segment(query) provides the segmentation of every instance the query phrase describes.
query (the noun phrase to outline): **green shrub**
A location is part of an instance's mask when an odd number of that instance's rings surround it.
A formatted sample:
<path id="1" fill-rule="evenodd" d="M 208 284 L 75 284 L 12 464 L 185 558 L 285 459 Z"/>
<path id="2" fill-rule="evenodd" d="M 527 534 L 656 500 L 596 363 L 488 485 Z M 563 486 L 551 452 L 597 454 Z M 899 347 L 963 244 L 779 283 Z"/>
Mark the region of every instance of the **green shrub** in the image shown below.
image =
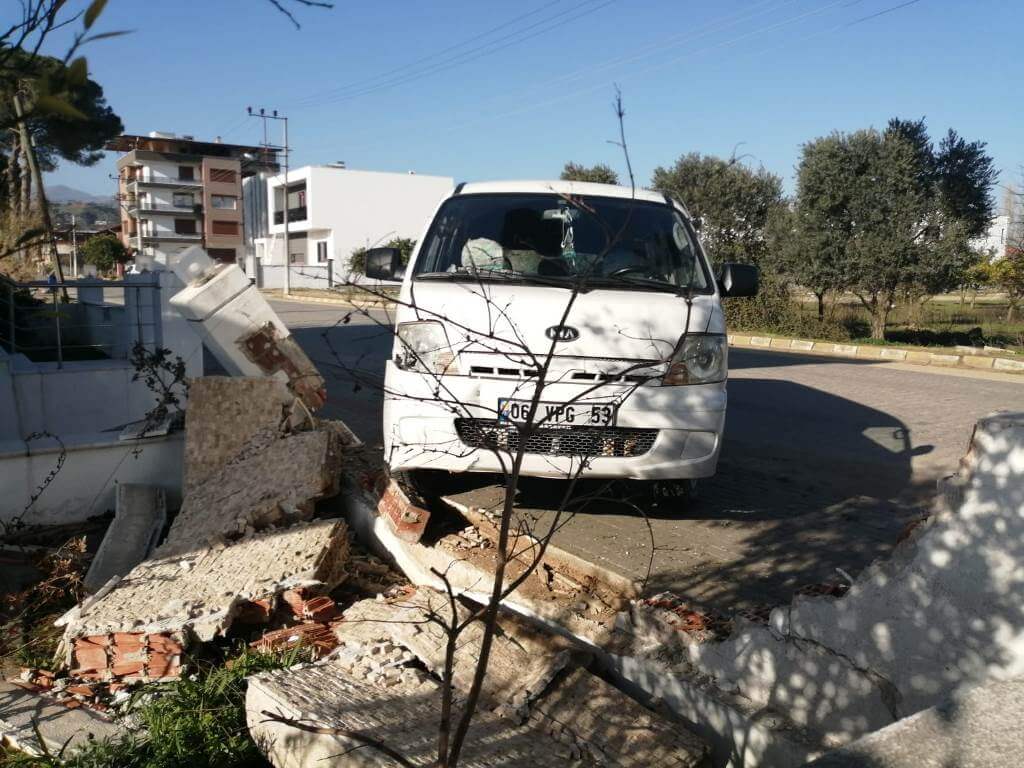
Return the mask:
<path id="1" fill-rule="evenodd" d="M 725 299 L 723 303 L 727 325 L 730 331 L 753 331 L 792 337 L 818 339 L 833 341 L 845 341 L 853 338 L 855 330 L 849 323 L 829 318 L 819 321 L 816 315 L 805 311 L 789 295 L 784 286 L 768 282 L 763 284 L 757 296 L 750 298 Z"/>
<path id="2" fill-rule="evenodd" d="M 193 675 L 173 682 L 145 686 L 128 706 L 142 728 L 120 739 L 97 742 L 61 760 L 59 755 L 36 757 L 22 754 L 0 757 L 0 766 L 24 768 L 55 768 L 61 764 L 67 768 L 256 768 L 268 765 L 248 733 L 244 707 L 247 677 L 259 672 L 287 667 L 308 659 L 308 649 L 299 648 L 280 654 L 258 653 L 245 648 L 227 664 L 203 668 Z"/>

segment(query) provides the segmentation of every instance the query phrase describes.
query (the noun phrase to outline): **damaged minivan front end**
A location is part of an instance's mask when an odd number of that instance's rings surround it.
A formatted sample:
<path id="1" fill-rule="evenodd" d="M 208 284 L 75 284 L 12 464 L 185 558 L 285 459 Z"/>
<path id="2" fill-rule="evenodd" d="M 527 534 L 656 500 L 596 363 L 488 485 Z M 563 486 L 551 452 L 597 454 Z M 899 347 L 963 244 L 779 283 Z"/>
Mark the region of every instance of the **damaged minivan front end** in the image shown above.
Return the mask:
<path id="1" fill-rule="evenodd" d="M 655 193 L 611 186 L 568 182 L 467 184 L 443 202 L 412 257 L 399 297 L 393 354 L 386 367 L 384 417 L 385 454 L 391 470 L 438 469 L 456 472 L 506 472 L 522 448 L 520 473 L 527 476 L 656 479 L 702 478 L 715 473 L 724 424 L 728 358 L 721 295 L 683 207 Z M 757 276 L 730 264 L 725 271 L 734 292 L 751 292 Z M 387 276 L 369 261 L 371 276 Z"/>

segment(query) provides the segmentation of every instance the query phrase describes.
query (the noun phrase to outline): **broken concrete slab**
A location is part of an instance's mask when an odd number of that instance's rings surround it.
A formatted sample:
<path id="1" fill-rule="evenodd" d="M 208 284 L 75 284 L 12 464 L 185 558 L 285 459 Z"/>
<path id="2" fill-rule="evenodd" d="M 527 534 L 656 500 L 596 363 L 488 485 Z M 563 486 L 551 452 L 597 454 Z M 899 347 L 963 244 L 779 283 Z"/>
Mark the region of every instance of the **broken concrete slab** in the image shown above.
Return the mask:
<path id="1" fill-rule="evenodd" d="M 608 606 L 580 601 L 580 586 L 557 580 L 543 581 L 538 577 L 528 581 L 505 599 L 502 606 L 541 624 L 592 652 L 600 667 L 622 687 L 644 700 L 661 701 L 713 746 L 714 765 L 724 765 L 731 760 L 735 766 L 769 765 L 795 768 L 826 749 L 821 739 L 792 724 L 782 715 L 759 706 L 741 696 L 716 687 L 707 676 L 695 673 L 688 663 L 686 650 L 661 656 L 655 648 L 650 655 L 634 655 L 634 638 L 621 638 L 615 623 L 620 614 Z M 374 498 L 361 478 L 350 480 L 344 489 L 347 519 L 362 541 L 398 566 L 414 584 L 445 589 L 435 572 L 445 573 L 455 592 L 481 603 L 486 602 L 493 579 L 493 564 L 488 562 L 488 550 L 465 550 L 443 539 L 432 547 L 400 540 L 376 512 Z M 362 474 L 372 474 L 372 466 Z"/>
<path id="2" fill-rule="evenodd" d="M 184 495 L 216 474 L 245 450 L 276 440 L 288 431 L 293 419 L 292 409 L 295 399 L 285 383 L 276 379 L 256 378 L 202 377 L 190 382 L 188 407 L 186 413 Z"/>
<path id="3" fill-rule="evenodd" d="M 171 527 L 166 541 L 157 551 L 158 557 L 193 550 L 198 546 L 238 537 L 249 531 L 311 518 L 315 500 L 335 494 L 343 451 L 338 432 L 328 428 L 286 435 L 266 443 L 250 443 L 231 461 L 190 491 Z"/>
<path id="4" fill-rule="evenodd" d="M 11 683 L 0 681 L 0 742 L 33 755 L 51 754 L 69 756 L 91 742 L 118 738 L 126 733 L 125 728 L 97 712 L 85 707 L 70 708 L 50 695 L 32 692 Z M 42 746 L 36 733 L 42 737 Z"/>
<path id="5" fill-rule="evenodd" d="M 576 744 L 602 764 L 609 762 L 628 768 L 646 768 L 650 766 L 665 766 L 694 767 L 705 765 L 710 751 L 704 741 L 676 723 L 655 714 L 621 691 L 584 669 L 576 668 L 547 692 L 533 707 L 530 717 L 543 727 L 545 719 L 559 733 L 569 733 Z"/>
<path id="6" fill-rule="evenodd" d="M 183 632 L 204 642 L 225 631 L 246 602 L 275 595 L 288 588 L 301 587 L 329 590 L 345 579 L 348 547 L 347 525 L 341 520 L 320 520 L 250 535 L 229 545 L 204 546 L 156 556 L 136 566 L 127 576 L 109 585 L 62 618 L 69 639 L 118 633 L 155 634 Z"/>
<path id="7" fill-rule="evenodd" d="M 437 748 L 437 725 L 440 715 L 441 697 L 438 682 L 426 678 L 408 679 L 403 671 L 373 675 L 374 683 L 351 671 L 359 662 L 345 658 L 343 649 L 338 656 L 314 665 L 258 675 L 249 679 L 245 711 L 251 735 L 276 768 L 296 768 L 345 753 L 348 765 L 393 766 L 394 760 L 367 746 L 350 752 L 360 743 L 346 736 L 311 733 L 287 724 L 269 721 L 265 711 L 315 727 L 342 729 L 382 741 L 416 765 L 433 765 Z M 625 743 L 623 735 L 596 737 L 602 729 L 596 716 L 608 698 L 589 711 L 596 717 L 578 730 L 596 735 L 594 743 L 579 737 L 561 721 L 550 720 L 542 714 L 523 723 L 480 708 L 472 721 L 460 764 L 467 766 L 563 766 L 567 764 L 621 766 L 641 765 L 628 755 L 614 751 L 613 745 Z M 704 764 L 704 746 L 697 741 L 672 733 L 673 724 L 662 722 L 651 712 L 639 720 L 646 734 L 653 734 L 660 743 L 648 751 L 664 759 L 645 765 L 696 766 Z M 565 697 L 556 697 L 551 706 L 565 721 L 569 719 L 560 705 L 589 690 L 579 682 Z M 616 721 L 610 730 L 633 724 Z"/>
<path id="8" fill-rule="evenodd" d="M 991 683 L 974 688 L 939 705 L 920 712 L 870 734 L 842 748 L 828 753 L 808 764 L 808 768 L 943 768 L 954 765 L 966 768 L 1017 768 L 1024 752 L 1024 730 L 1020 727 L 1024 717 L 1024 679 Z"/>
<path id="9" fill-rule="evenodd" d="M 453 615 L 451 603 L 446 595 L 431 588 L 407 588 L 396 596 L 378 600 L 362 600 L 350 606 L 334 626 L 337 637 L 346 645 L 363 645 L 389 640 L 408 649 L 431 671 L 439 677 L 443 675 L 448 634 L 445 627 L 451 627 Z M 492 705 L 519 709 L 540 695 L 559 672 L 572 662 L 585 658 L 564 639 L 541 632 L 512 617 L 502 616 L 492 643 L 483 694 Z M 452 682 L 458 690 L 468 694 L 474 676 L 483 637 L 483 622 L 474 620 L 459 634 Z M 465 606 L 455 603 L 459 622 L 464 622 L 471 613 Z"/>
<path id="10" fill-rule="evenodd" d="M 157 486 L 123 483 L 117 485 L 115 515 L 93 559 L 84 581 L 87 590 L 94 592 L 115 576 L 123 576 L 152 552 L 166 523 L 167 512 L 165 491 Z"/>

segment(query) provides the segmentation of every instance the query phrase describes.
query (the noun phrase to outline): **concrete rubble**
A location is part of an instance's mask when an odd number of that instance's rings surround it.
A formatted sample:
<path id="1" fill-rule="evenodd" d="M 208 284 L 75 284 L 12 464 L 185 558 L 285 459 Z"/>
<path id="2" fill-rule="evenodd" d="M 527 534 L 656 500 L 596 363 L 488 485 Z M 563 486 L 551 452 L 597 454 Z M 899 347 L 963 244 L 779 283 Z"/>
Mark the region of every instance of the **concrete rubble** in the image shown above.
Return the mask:
<path id="1" fill-rule="evenodd" d="M 335 625 L 335 634 L 345 646 L 391 641 L 408 649 L 436 676 L 443 675 L 447 635 L 446 628 L 452 625 L 452 606 L 447 596 L 430 588 L 407 588 L 395 596 L 380 600 L 365 600 L 355 603 L 345 611 L 343 619 Z M 495 705 L 520 711 L 540 694 L 557 674 L 581 656 L 566 640 L 534 629 L 511 617 L 501 617 L 501 631 L 493 641 L 483 695 Z M 469 691 L 479 654 L 483 631 L 482 622 L 474 621 L 461 633 L 453 671 L 453 685 L 465 692 Z M 469 609 L 456 602 L 456 614 L 461 624 L 469 615 Z"/>
<path id="2" fill-rule="evenodd" d="M 441 625 L 452 620 L 449 598 L 433 590 L 405 588 L 379 600 L 365 600 L 352 605 L 334 627 L 342 646 L 321 664 L 250 678 L 246 707 L 250 731 L 277 768 L 306 765 L 355 745 L 346 735 L 310 733 L 292 725 L 269 721 L 266 712 L 325 728 L 342 728 L 380 739 L 418 765 L 435 753 L 440 705 L 439 675 L 443 673 L 445 635 Z M 582 658 L 565 642 L 504 616 L 493 647 L 480 708 L 469 731 L 463 765 L 517 765 L 706 766 L 708 746 L 680 725 L 650 711 L 575 663 Z M 457 702 L 470 688 L 483 626 L 475 621 L 460 637 L 453 678 Z M 391 760 L 369 748 L 352 765 L 388 765 Z M 468 610 L 459 605 L 456 609 L 462 619 Z"/>
<path id="3" fill-rule="evenodd" d="M 114 739 L 124 733 L 124 727 L 105 716 L 80 704 L 77 699 L 67 698 L 63 701 L 37 693 L 26 686 L 0 681 L 0 744 L 33 755 L 41 756 L 45 754 L 71 756 L 84 745 L 105 739 Z"/>
<path id="4" fill-rule="evenodd" d="M 358 443 L 344 425 L 327 422 L 310 423 L 310 417 L 284 383 L 276 380 L 211 379 L 194 382 L 186 422 L 187 492 L 164 542 L 146 559 L 122 576 L 115 577 L 60 620 L 65 627 L 65 655 L 73 674 L 84 680 L 160 680 L 181 674 L 184 650 L 193 642 L 207 642 L 226 633 L 234 621 L 261 623 L 268 621 L 283 593 L 303 591 L 304 600 L 332 590 L 347 578 L 348 528 L 343 520 L 313 518 L 316 500 L 335 495 L 343 448 Z"/>
<path id="5" fill-rule="evenodd" d="M 127 574 L 133 567 L 150 555 L 165 527 L 167 515 L 165 490 L 155 486 L 123 483 L 118 485 L 115 495 L 116 502 L 114 519 L 93 559 L 83 583 L 87 590 L 94 592 L 114 577 Z"/>

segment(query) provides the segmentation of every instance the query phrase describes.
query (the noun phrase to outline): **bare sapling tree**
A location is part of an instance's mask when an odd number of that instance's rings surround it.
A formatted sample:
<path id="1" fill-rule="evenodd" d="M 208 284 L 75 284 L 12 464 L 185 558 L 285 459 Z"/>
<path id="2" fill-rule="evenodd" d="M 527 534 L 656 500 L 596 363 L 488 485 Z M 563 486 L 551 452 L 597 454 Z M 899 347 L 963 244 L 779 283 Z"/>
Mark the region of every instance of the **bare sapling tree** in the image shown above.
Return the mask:
<path id="1" fill-rule="evenodd" d="M 613 499 L 645 518 L 643 507 L 617 492 L 612 480 L 583 483 L 596 458 L 637 455 L 629 431 L 597 430 L 573 442 L 560 419 L 568 408 L 614 410 L 649 385 L 656 385 L 703 351 L 689 342 L 709 328 L 690 333 L 697 279 L 675 282 L 640 276 L 636 266 L 621 268 L 617 287 L 670 290 L 686 302 L 678 338 L 643 336 L 634 328 L 617 328 L 618 335 L 650 351 L 644 358 L 581 378 L 567 360 L 559 330 L 579 321 L 573 310 L 598 286 L 609 287 L 605 259 L 620 246 L 632 247 L 639 205 L 626 137 L 622 96 L 617 90 L 614 104 L 619 136 L 614 142 L 623 152 L 631 193 L 620 205 L 600 208 L 593 197 L 552 191 L 545 205 L 558 204 L 556 209 L 542 211 L 545 222 L 561 226 L 561 239 L 552 255 L 536 244 L 522 243 L 536 258 L 570 265 L 549 273 L 535 268 L 526 276 L 506 258 L 496 258 L 491 241 L 461 233 L 460 260 L 441 272 L 421 272 L 396 299 L 372 284 L 347 279 L 345 290 L 379 302 L 389 301 L 405 320 L 434 321 L 445 329 L 444 349 L 415 343 L 403 336 L 390 309 L 352 308 L 321 334 L 333 359 L 320 361 L 357 387 L 379 391 L 386 400 L 417 403 L 448 413 L 471 434 L 416 445 L 422 467 L 431 455 L 464 460 L 468 469 L 476 456 L 486 453 L 502 482 L 492 564 L 484 602 L 469 603 L 463 599 L 468 586 L 453 583 L 447 571 L 431 570 L 446 595 L 448 611 L 430 611 L 425 618 L 443 628 L 445 640 L 435 766 L 453 768 L 459 764 L 483 692 L 502 603 L 538 571 L 556 534 L 590 502 Z M 399 368 L 420 374 L 420 388 L 395 391 L 379 372 L 345 357 L 332 334 L 356 318 L 388 335 Z M 495 405 L 467 397 L 453 382 L 453 373 L 468 374 L 460 358 L 489 355 L 498 366 L 516 374 L 502 379 L 513 389 Z M 546 462 L 545 476 L 561 480 L 557 501 L 542 521 L 525 514 L 517 506 L 525 462 Z M 565 295 L 558 302 L 530 308 L 531 323 L 556 329 L 542 347 L 523 323 L 523 307 L 513 308 L 514 292 L 508 286 L 526 284 L 557 288 Z M 480 629 L 476 662 L 468 689 L 462 696 L 453 683 L 460 638 L 473 625 Z M 445 305 L 417 298 L 436 281 L 450 283 L 458 296 Z M 267 718 L 317 732 L 352 737 L 351 731 L 300 722 L 265 711 Z M 680 262 L 691 258 L 690 270 L 700 271 L 695 237 L 671 256 Z M 576 250 L 577 234 L 585 230 L 603 244 L 588 253 Z M 359 742 L 378 749 L 401 765 L 413 764 L 385 743 L 368 744 L 363 733 Z M 472 316 L 452 311 L 453 304 L 474 305 Z M 385 463 L 402 464 L 394 443 Z M 654 550 L 653 533 L 651 539 L 650 573 Z"/>

